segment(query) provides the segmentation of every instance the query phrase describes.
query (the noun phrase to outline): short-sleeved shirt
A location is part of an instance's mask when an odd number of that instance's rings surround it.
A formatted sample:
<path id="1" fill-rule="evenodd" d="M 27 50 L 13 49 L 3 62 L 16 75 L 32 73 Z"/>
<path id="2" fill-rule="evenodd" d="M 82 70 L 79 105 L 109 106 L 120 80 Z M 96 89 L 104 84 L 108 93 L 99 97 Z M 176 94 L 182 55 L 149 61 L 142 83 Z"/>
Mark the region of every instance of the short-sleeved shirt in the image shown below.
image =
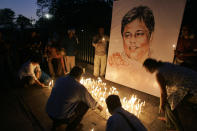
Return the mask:
<path id="1" fill-rule="evenodd" d="M 197 72 L 194 71 L 190 69 L 176 65 L 169 63 L 166 62 L 165 64 L 158 69 L 158 73 L 159 73 L 163 76 L 166 83 L 167 98 L 172 110 L 176 108 L 176 107 L 183 99 L 188 93 L 192 95 L 196 95 L 197 91 Z"/>
<path id="2" fill-rule="evenodd" d="M 36 80 L 37 80 L 37 76 L 36 78 L 35 73 L 37 71 L 41 71 L 40 66 L 41 65 L 37 64 L 34 65 L 29 61 L 24 64 L 23 65 L 19 71 L 19 78 L 21 79 L 26 76 L 30 76 L 34 78 Z"/>

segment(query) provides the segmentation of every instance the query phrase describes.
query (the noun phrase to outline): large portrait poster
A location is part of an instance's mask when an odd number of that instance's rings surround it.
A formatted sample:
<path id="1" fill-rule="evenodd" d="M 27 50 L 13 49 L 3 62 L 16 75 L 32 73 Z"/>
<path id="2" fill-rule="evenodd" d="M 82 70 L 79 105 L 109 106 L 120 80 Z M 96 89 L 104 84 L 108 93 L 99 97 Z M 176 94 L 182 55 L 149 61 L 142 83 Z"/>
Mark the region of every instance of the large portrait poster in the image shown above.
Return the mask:
<path id="1" fill-rule="evenodd" d="M 106 79 L 149 94 L 156 96 L 160 96 L 160 91 L 155 78 L 155 75 L 149 73 L 143 68 L 142 64 L 145 59 L 150 57 L 159 60 L 165 61 L 172 62 L 174 57 L 174 50 L 176 46 L 177 42 L 186 0 L 119 0 L 114 2 L 113 7 L 112 20 L 108 57 L 106 72 Z"/>

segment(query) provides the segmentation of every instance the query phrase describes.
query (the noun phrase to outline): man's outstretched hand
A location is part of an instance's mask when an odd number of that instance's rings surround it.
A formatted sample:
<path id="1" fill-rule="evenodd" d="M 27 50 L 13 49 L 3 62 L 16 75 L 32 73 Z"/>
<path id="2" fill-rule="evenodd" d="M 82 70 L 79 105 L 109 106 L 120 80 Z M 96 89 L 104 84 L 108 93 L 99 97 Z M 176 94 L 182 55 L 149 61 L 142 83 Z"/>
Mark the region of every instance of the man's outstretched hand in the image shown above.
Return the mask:
<path id="1" fill-rule="evenodd" d="M 103 108 L 100 104 L 97 108 L 100 112 L 104 109 Z"/>

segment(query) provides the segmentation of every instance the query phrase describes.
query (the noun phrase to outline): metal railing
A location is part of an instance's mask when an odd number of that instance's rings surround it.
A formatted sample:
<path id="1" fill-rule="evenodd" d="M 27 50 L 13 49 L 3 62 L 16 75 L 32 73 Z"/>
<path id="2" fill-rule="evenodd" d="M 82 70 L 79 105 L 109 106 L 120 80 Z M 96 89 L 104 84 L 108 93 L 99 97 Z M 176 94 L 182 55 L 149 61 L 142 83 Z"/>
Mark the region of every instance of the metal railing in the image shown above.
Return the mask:
<path id="1" fill-rule="evenodd" d="M 91 33 L 84 31 L 79 31 L 81 32 L 77 32 L 77 36 L 79 41 L 78 48 L 78 52 L 76 56 L 76 59 L 89 64 L 94 64 L 94 54 L 95 50 L 93 46 L 92 45 L 92 41 L 93 33 Z"/>

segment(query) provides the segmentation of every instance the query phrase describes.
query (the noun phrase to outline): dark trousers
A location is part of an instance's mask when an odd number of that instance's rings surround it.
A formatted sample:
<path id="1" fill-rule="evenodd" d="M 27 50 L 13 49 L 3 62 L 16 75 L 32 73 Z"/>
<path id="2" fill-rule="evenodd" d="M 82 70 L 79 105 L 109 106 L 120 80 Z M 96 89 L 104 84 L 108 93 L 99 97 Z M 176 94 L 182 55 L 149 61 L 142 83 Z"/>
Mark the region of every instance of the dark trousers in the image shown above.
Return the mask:
<path id="1" fill-rule="evenodd" d="M 172 111 L 169 104 L 166 104 L 165 107 L 165 115 L 167 119 L 166 126 L 169 129 L 176 129 L 180 131 L 197 131 L 197 124 L 196 126 L 197 120 L 197 104 L 190 101 L 187 101 L 190 99 L 196 97 L 196 96 L 187 95 L 177 107 Z"/>
<path id="2" fill-rule="evenodd" d="M 180 121 L 178 113 L 176 108 L 172 111 L 169 104 L 167 104 L 169 103 L 165 104 L 165 116 L 167 121 L 166 122 L 166 128 L 169 129 L 174 129 L 172 130 L 177 129 L 179 131 L 183 131 L 183 127 L 181 121 Z"/>
<path id="3" fill-rule="evenodd" d="M 52 60 L 48 60 L 48 65 L 49 71 L 51 76 L 53 77 L 57 76 L 58 77 L 62 75 L 63 75 L 63 68 L 61 62 L 61 60 L 59 59 L 53 58 Z"/>
<path id="4" fill-rule="evenodd" d="M 75 129 L 80 123 L 84 115 L 85 115 L 89 108 L 90 107 L 86 106 L 88 105 L 82 102 L 80 102 L 76 108 L 74 112 L 75 112 L 73 116 L 70 118 L 62 119 L 58 119 L 50 117 L 53 121 L 53 125 L 52 130 L 53 130 L 57 129 L 55 128 L 62 124 L 65 124 L 66 122 L 67 126 L 66 130 L 69 131 L 75 130 Z"/>
<path id="5" fill-rule="evenodd" d="M 23 77 L 20 81 L 22 86 L 26 85 L 24 84 L 28 85 L 28 86 L 33 84 L 34 82 L 34 81 L 33 77 L 29 76 L 27 76 Z"/>

